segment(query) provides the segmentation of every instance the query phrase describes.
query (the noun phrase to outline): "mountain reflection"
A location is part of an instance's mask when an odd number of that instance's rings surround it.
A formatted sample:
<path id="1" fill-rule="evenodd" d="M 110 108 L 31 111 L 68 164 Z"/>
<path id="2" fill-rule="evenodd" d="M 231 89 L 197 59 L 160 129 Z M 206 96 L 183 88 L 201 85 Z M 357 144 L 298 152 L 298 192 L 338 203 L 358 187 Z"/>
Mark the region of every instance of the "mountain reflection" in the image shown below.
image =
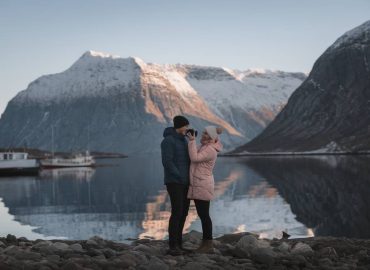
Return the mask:
<path id="1" fill-rule="evenodd" d="M 369 216 L 368 211 L 369 201 L 367 192 L 369 172 L 364 161 L 347 158 L 343 160 L 289 159 L 267 158 L 224 158 L 220 157 L 215 168 L 215 199 L 211 205 L 211 214 L 214 226 L 214 235 L 246 231 L 254 231 L 264 237 L 279 237 L 283 229 L 296 237 L 306 237 L 314 234 L 321 235 L 339 235 L 363 237 L 368 235 Z M 42 171 L 38 177 L 4 178 L 0 179 L 0 197 L 4 203 L 0 205 L 0 213 L 4 209 L 21 226 L 28 226 L 29 230 L 19 230 L 19 236 L 34 238 L 61 237 L 71 239 L 86 239 L 94 235 L 118 241 L 123 241 L 128 238 L 146 238 L 163 239 L 167 237 L 168 220 L 170 215 L 170 202 L 163 181 L 163 171 L 160 157 L 137 157 L 120 160 L 98 160 L 102 167 L 94 168 L 76 168 Z M 200 222 L 193 203 L 190 208 L 184 231 L 196 230 L 201 231 Z M 0 226 L 4 228 L 5 224 L 0 218 Z"/>
<path id="2" fill-rule="evenodd" d="M 279 193 L 289 204 L 298 221 L 313 229 L 315 235 L 324 236 L 340 236 L 362 238 L 370 238 L 370 169 L 369 164 L 370 158 L 358 156 L 317 156 L 308 158 L 294 157 L 272 158 L 268 157 L 260 158 L 245 158 L 242 162 L 266 179 L 273 186 L 277 189 Z"/>

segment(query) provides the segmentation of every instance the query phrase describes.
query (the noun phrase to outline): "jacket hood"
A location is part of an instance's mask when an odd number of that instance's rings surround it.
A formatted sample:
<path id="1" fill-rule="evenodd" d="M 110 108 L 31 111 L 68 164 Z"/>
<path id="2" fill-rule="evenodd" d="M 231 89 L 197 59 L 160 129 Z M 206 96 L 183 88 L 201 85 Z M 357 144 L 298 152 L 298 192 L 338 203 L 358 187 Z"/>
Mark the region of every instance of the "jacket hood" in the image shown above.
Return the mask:
<path id="1" fill-rule="evenodd" d="M 168 137 L 166 136 L 174 135 L 176 132 L 174 128 L 172 127 L 169 127 L 165 128 L 163 133 L 163 137 Z"/>
<path id="2" fill-rule="evenodd" d="M 175 138 L 184 139 L 185 137 L 184 135 L 177 133 L 174 127 L 169 127 L 165 128 L 165 129 L 163 133 L 163 137 L 174 136 Z"/>

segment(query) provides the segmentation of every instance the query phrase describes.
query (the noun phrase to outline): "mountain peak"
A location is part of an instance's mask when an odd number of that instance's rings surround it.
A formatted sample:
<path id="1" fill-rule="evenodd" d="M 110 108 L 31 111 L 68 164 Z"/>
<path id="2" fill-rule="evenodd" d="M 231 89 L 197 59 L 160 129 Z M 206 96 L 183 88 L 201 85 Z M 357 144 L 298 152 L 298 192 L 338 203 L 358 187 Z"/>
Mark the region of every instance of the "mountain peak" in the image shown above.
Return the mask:
<path id="1" fill-rule="evenodd" d="M 335 49 L 339 47 L 349 45 L 354 43 L 358 43 L 360 44 L 364 42 L 369 43 L 370 41 L 370 20 L 369 20 L 364 23 L 346 32 L 334 42 L 334 44 L 329 48 L 331 49 Z"/>
<path id="2" fill-rule="evenodd" d="M 120 56 L 107 53 L 103 52 L 100 52 L 92 50 L 89 50 L 85 52 L 82 56 L 83 57 L 92 57 L 109 58 L 121 58 Z"/>

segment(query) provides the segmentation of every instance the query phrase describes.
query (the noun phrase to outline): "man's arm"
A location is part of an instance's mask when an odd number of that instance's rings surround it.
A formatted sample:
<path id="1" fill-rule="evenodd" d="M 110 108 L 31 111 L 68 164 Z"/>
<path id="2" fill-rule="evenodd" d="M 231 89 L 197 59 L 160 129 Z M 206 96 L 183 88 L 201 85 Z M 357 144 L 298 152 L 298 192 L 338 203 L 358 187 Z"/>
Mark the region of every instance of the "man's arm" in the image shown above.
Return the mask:
<path id="1" fill-rule="evenodd" d="M 161 144 L 162 163 L 165 169 L 169 171 L 171 175 L 177 179 L 181 179 L 180 173 L 178 169 L 175 165 L 173 159 L 174 161 L 174 154 L 175 156 L 173 143 L 168 139 L 164 139 Z"/>

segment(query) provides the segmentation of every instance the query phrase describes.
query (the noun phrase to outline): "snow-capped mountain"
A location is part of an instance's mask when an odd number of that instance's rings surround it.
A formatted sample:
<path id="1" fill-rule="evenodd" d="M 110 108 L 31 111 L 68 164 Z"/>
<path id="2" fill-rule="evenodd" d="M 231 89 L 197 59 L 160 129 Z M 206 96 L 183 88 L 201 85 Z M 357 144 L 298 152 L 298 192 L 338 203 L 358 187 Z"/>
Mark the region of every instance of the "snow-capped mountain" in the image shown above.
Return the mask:
<path id="1" fill-rule="evenodd" d="M 347 32 L 342 36 L 319 57 L 307 79 L 302 84 L 290 97 L 287 104 L 284 108 L 264 131 L 250 142 L 234 151 L 236 153 L 265 152 L 309 152 L 313 153 L 352 152 L 370 151 L 370 36 L 370 20 L 352 30 Z"/>
<path id="2" fill-rule="evenodd" d="M 162 65 L 147 63 L 136 57 L 125 58 L 94 51 L 87 51 L 73 65 L 64 72 L 42 76 L 31 83 L 26 90 L 19 92 L 9 103 L 0 120 L 0 146 L 5 147 L 25 146 L 46 149 L 51 149 L 51 127 L 53 126 L 55 138 L 54 149 L 64 151 L 88 148 L 99 151 L 117 151 L 129 154 L 143 152 L 158 152 L 163 128 L 172 125 L 172 117 L 181 113 L 189 118 L 193 127 L 200 129 L 210 124 L 224 127 L 226 133 L 222 136 L 226 150 L 239 146 L 257 135 L 270 122 L 285 103 L 292 92 L 305 78 L 305 74 L 262 70 L 235 71 L 224 68 L 195 66 L 191 65 Z"/>

